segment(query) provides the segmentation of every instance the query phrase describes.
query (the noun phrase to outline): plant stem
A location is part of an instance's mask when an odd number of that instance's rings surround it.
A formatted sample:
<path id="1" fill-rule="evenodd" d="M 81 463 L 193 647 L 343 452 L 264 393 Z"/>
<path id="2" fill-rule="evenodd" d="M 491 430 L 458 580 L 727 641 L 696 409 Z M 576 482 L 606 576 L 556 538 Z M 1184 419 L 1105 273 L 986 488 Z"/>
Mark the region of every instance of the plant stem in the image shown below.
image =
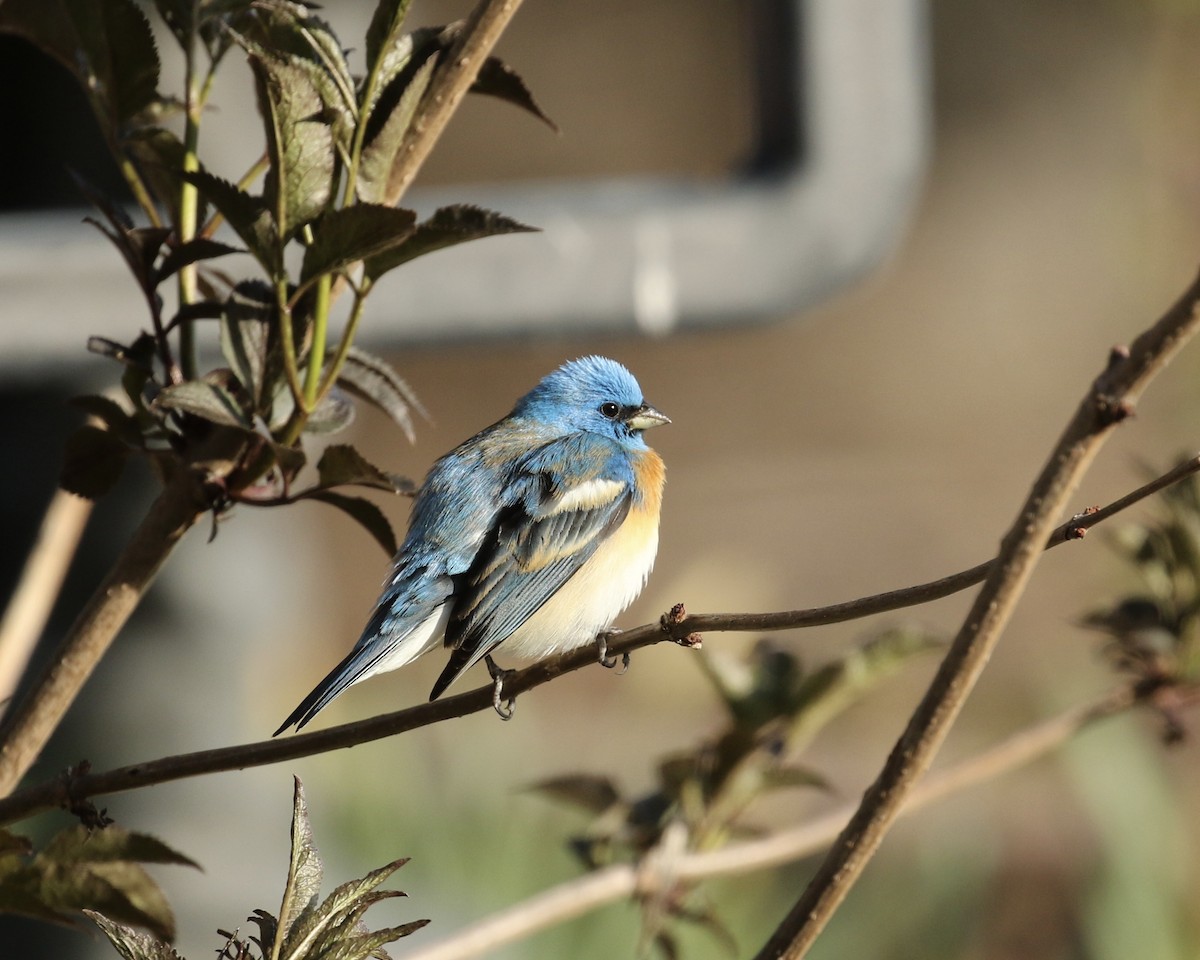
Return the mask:
<path id="1" fill-rule="evenodd" d="M 125 791 L 200 775 L 275 763 L 366 743 L 453 718 L 492 708 L 492 685 L 446 699 L 310 733 L 168 757 L 100 773 L 44 782 L 0 801 L 0 825 L 61 805 L 67 797 L 82 798 Z M 778 630 L 790 628 L 800 628 L 856 619 L 929 601 L 929 584 L 820 608 L 769 614 L 724 614 L 687 616 L 668 627 L 670 639 L 684 637 L 702 626 L 712 632 Z M 1172 483 L 1200 470 L 1200 457 L 1195 457 L 1101 510 L 1068 521 L 1047 541 L 1046 548 L 1065 542 L 1065 531 L 1097 523 L 1163 487 L 1169 477 Z M 506 690 L 521 694 L 562 674 L 590 666 L 595 660 L 595 650 L 584 648 L 531 665 L 506 682 Z M 662 622 L 625 630 L 609 642 L 609 652 L 617 656 L 669 639 Z M 960 575 L 944 578 L 934 584 L 960 582 L 959 591 L 983 579 L 982 573 L 973 579 Z M 987 571 L 994 561 L 972 569 Z M 770 618 L 768 626 L 762 627 L 763 618 Z"/>
<path id="2" fill-rule="evenodd" d="M 357 327 L 362 317 L 367 295 L 371 287 L 371 281 L 364 276 L 361 285 L 353 290 L 354 300 L 346 326 L 333 359 L 329 366 L 329 370 L 322 383 L 314 402 L 320 402 L 335 385 L 343 367 L 356 334 Z"/>
<path id="3" fill-rule="evenodd" d="M 304 406 L 309 410 L 314 410 L 317 404 L 322 370 L 324 363 L 331 300 L 332 274 L 323 274 L 316 280 L 313 322 L 313 333 L 311 346 L 309 352 L 304 387 Z M 351 336 L 351 332 L 347 330 L 346 336 Z"/>
<path id="4" fill-rule="evenodd" d="M 185 101 L 184 110 L 185 122 L 183 144 L 183 170 L 190 173 L 199 170 L 198 146 L 200 118 L 203 107 L 203 95 L 197 88 L 195 72 L 195 41 L 193 36 L 185 46 Z M 179 221 L 176 225 L 177 239 L 181 245 L 195 238 L 197 228 L 198 206 L 198 189 L 191 183 L 183 179 L 180 186 L 179 209 Z M 191 380 L 197 377 L 197 365 L 194 322 L 185 318 L 179 324 L 179 359 L 184 379 Z M 198 300 L 197 285 L 197 267 L 195 263 L 182 266 L 177 275 L 177 291 L 180 308 Z M 213 75 L 210 70 L 206 91 Z"/>
<path id="5" fill-rule="evenodd" d="M 756 956 L 756 960 L 798 960 L 805 955 L 865 868 L 921 775 L 927 769 L 989 659 L 1045 547 L 1054 522 L 1112 428 L 1132 413 L 1132 404 L 1147 384 L 1183 346 L 1200 325 L 1200 276 L 1163 317 L 1125 350 L 1113 350 L 1107 367 L 1084 396 L 1003 541 L 1000 553 L 946 657 L 875 782 L 867 791 L 857 811 L 791 911 Z"/>
<path id="6" fill-rule="evenodd" d="M 95 667 L 129 617 L 172 549 L 206 508 L 201 489 L 192 474 L 182 469 L 163 489 L 129 543 L 80 614 L 38 680 L 0 726 L 0 797 L 9 795 L 37 757 Z"/>
<path id="7" fill-rule="evenodd" d="M 406 133 L 397 154 L 397 161 L 390 175 L 385 202 L 394 206 L 409 188 L 459 104 L 474 82 L 480 69 L 509 22 L 521 5 L 521 0 L 480 0 L 466 21 L 460 39 L 436 71 L 412 125 Z"/>

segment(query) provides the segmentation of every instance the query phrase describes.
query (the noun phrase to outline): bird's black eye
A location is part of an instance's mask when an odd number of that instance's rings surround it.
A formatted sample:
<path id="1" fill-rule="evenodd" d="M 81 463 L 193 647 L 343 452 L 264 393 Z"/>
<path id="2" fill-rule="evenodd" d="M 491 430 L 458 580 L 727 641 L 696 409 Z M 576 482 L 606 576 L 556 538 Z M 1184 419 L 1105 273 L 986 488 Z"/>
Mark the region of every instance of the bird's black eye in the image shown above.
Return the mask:
<path id="1" fill-rule="evenodd" d="M 620 413 L 620 405 L 614 402 L 610 401 L 601 404 L 598 411 L 606 418 L 610 420 L 616 420 Z"/>

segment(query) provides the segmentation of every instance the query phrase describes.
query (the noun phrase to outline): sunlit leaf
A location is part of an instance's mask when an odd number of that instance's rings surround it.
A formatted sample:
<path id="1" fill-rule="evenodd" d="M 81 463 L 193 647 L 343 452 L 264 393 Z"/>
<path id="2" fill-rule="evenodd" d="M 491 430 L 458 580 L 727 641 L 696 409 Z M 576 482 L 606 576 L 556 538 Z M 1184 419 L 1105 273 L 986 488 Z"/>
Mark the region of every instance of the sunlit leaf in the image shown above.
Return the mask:
<path id="1" fill-rule="evenodd" d="M 366 274 L 374 280 L 400 265 L 425 254 L 476 239 L 511 233 L 536 232 L 536 229 L 500 214 L 471 205 L 462 204 L 440 208 L 429 218 L 418 225 L 411 237 L 394 249 L 366 260 Z"/>
<path id="2" fill-rule="evenodd" d="M 312 829 L 302 782 L 297 776 L 294 780 L 294 799 L 288 876 L 278 919 L 280 934 L 286 940 L 291 929 L 301 918 L 315 910 L 318 901 L 323 871 L 322 863 L 313 841 Z"/>
<path id="3" fill-rule="evenodd" d="M 359 199 L 368 202 L 381 202 L 388 196 L 393 171 L 396 167 L 400 149 L 418 106 L 429 84 L 438 61 L 436 57 L 429 57 L 396 74 L 380 92 L 374 103 L 370 103 L 371 113 L 362 120 L 369 125 L 360 161 L 356 190 Z"/>
<path id="4" fill-rule="evenodd" d="M 387 414 L 404 432 L 411 443 L 414 439 L 413 410 L 423 416 L 428 416 L 411 387 L 388 363 L 381 358 L 353 346 L 348 353 L 342 370 L 338 378 L 338 384 L 352 394 L 372 403 Z"/>
<path id="5" fill-rule="evenodd" d="M 157 937 L 121 923 L 117 923 L 95 910 L 86 909 L 82 911 L 97 925 L 124 960 L 183 960 L 170 945 Z"/>
<path id="6" fill-rule="evenodd" d="M 304 426 L 304 434 L 328 435 L 340 432 L 352 424 L 356 418 L 357 409 L 353 400 L 344 391 L 333 389 L 321 400 L 310 414 Z"/>
<path id="7" fill-rule="evenodd" d="M 377 4 L 366 34 L 366 58 L 368 70 L 372 70 L 378 62 L 401 38 L 401 33 L 411 0 L 380 0 Z"/>

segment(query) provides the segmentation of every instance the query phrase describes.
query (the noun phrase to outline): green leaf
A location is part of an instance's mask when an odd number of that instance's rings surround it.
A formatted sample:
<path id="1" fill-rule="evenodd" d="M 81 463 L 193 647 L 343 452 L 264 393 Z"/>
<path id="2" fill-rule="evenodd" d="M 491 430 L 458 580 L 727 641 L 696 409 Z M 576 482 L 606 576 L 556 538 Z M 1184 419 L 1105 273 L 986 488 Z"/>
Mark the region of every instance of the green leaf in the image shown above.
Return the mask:
<path id="1" fill-rule="evenodd" d="M 404 432 L 410 443 L 415 440 L 412 412 L 428 417 L 426 412 L 409 384 L 384 359 L 352 346 L 336 383 L 350 393 L 374 405 L 387 414 Z"/>
<path id="2" fill-rule="evenodd" d="M 229 391 L 217 383 L 201 380 L 185 382 L 163 388 L 154 399 L 152 406 L 159 409 L 172 410 L 193 415 L 220 425 L 249 429 L 252 425 L 252 420 Z"/>
<path id="3" fill-rule="evenodd" d="M 89 908 L 82 911 L 97 925 L 124 960 L 182 960 L 179 954 L 167 943 L 155 936 L 109 919 L 101 913 Z"/>
<path id="4" fill-rule="evenodd" d="M 64 461 L 59 478 L 60 485 L 64 490 L 89 499 L 97 499 L 107 493 L 119 479 L 130 451 L 128 447 L 111 432 L 89 424 L 78 428 L 67 440 L 64 453 Z"/>
<path id="5" fill-rule="evenodd" d="M 306 421 L 303 432 L 307 434 L 327 435 L 341 432 L 354 422 L 356 415 L 356 408 L 353 400 L 343 391 L 335 389 L 329 392 L 317 405 Z"/>
<path id="6" fill-rule="evenodd" d="M 275 217 L 281 238 L 288 240 L 304 225 L 316 218 L 330 204 L 338 157 L 324 99 L 310 69 L 297 61 L 276 56 L 245 36 L 235 36 L 246 51 L 256 81 L 259 109 L 265 124 L 270 164 L 265 183 L 264 196 Z"/>
<path id="7" fill-rule="evenodd" d="M 418 106 L 428 87 L 438 61 L 436 57 L 428 57 L 412 68 L 399 72 L 383 90 L 375 103 L 370 104 L 371 113 L 361 121 L 369 125 L 360 160 L 356 190 L 357 197 L 363 202 L 380 202 L 387 198 L 393 170 L 396 166 L 400 149 Z"/>
<path id="8" fill-rule="evenodd" d="M 386 472 L 372 464 L 351 445 L 334 445 L 326 448 L 318 462 L 319 486 L 326 489 L 343 485 L 359 485 L 394 493 L 412 493 L 414 484 L 409 480 Z"/>
<path id="9" fill-rule="evenodd" d="M 305 253 L 301 274 L 302 282 L 324 274 L 344 269 L 361 260 L 386 253 L 405 242 L 416 230 L 416 216 L 413 211 L 369 203 L 360 203 L 349 207 L 327 212 L 313 224 L 313 241 Z"/>
<path id="10" fill-rule="evenodd" d="M 276 270 L 281 256 L 281 248 L 271 213 L 263 199 L 252 196 L 228 181 L 202 170 L 181 172 L 181 178 L 193 185 L 217 209 L 262 265 L 271 273 Z"/>
<path id="11" fill-rule="evenodd" d="M 417 257 L 471 240 L 510 233 L 537 232 L 534 228 L 497 213 L 471 205 L 462 204 L 440 208 L 429 218 L 420 224 L 408 240 L 389 251 L 367 260 L 365 264 L 366 275 L 374 281 L 392 269 Z"/>
<path id="12" fill-rule="evenodd" d="M 552 799 L 574 805 L 596 815 L 603 814 L 619 802 L 621 796 L 610 778 L 598 775 L 578 774 L 558 777 L 540 781 L 531 785 L 528 789 L 544 795 Z"/>
<path id="13" fill-rule="evenodd" d="M 397 548 L 395 536 L 390 524 L 381 510 L 374 504 L 359 497 L 345 495 L 318 489 L 301 495 L 298 499 L 313 499 L 328 503 L 346 512 L 371 534 L 390 557 L 395 555 Z"/>
<path id="14" fill-rule="evenodd" d="M 262 283 L 248 280 L 235 287 L 222 307 L 219 327 L 222 353 L 234 374 L 253 401 L 254 411 L 261 413 L 265 410 L 265 386 L 268 381 L 268 365 L 270 354 L 270 322 L 275 313 L 275 307 L 268 288 Z"/>
<path id="15" fill-rule="evenodd" d="M 159 62 L 152 32 L 144 14 L 131 0 L 5 0 L 0 5 L 0 31 L 21 35 L 58 60 L 78 79 L 105 131 L 114 141 L 121 128 L 155 100 L 159 73 Z"/>
<path id="16" fill-rule="evenodd" d="M 279 914 L 277 935 L 286 943 L 291 930 L 301 919 L 315 910 L 318 900 L 323 871 L 321 860 L 315 846 L 302 782 L 295 776 L 294 781 L 294 798 L 289 867 L 287 881 Z"/>
<path id="17" fill-rule="evenodd" d="M 174 274 L 185 266 L 204 260 L 212 259 L 234 253 L 246 253 L 244 249 L 211 239 L 200 237 L 184 243 L 173 249 L 163 259 L 156 272 L 156 282 L 160 283 Z"/>
<path id="18" fill-rule="evenodd" d="M 373 70 L 381 57 L 386 55 L 402 38 L 401 32 L 412 0 L 379 0 L 376 7 L 366 34 L 366 59 L 368 72 Z"/>

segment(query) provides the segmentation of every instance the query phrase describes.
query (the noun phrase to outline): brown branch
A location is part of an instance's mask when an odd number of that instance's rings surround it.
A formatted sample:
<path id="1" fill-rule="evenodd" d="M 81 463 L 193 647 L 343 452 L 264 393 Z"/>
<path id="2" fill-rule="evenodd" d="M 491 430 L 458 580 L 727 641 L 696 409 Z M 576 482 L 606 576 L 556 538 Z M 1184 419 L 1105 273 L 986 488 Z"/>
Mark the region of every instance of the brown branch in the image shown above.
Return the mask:
<path id="1" fill-rule="evenodd" d="M 98 662 L 132 612 L 171 550 L 205 507 L 192 474 L 182 471 L 164 488 L 118 560 L 87 603 L 37 682 L 0 725 L 0 797 L 9 795 L 40 752 Z"/>
<path id="2" fill-rule="evenodd" d="M 70 772 L 0 800 L 0 823 L 9 823 L 40 812 L 71 805 L 89 797 L 125 791 L 200 775 L 276 763 L 373 741 L 448 719 L 492 708 L 492 689 L 490 685 L 454 697 L 310 733 L 168 757 L 100 773 L 77 775 Z M 624 631 L 608 643 L 609 653 L 621 655 L 669 638 L 685 645 L 697 629 L 719 632 L 801 628 L 856 619 L 946 596 L 981 581 L 995 561 L 990 561 L 955 575 L 929 583 L 820 608 L 764 614 L 714 614 L 664 618 L 659 622 Z M 1073 518 L 1048 537 L 1047 548 L 1079 537 L 1079 533 L 1167 486 L 1200 471 L 1200 456 L 1196 456 L 1107 506 Z M 506 681 L 506 690 L 515 695 L 595 662 L 595 651 L 587 648 L 537 663 Z"/>
<path id="3" fill-rule="evenodd" d="M 521 0 L 480 0 L 465 23 L 460 38 L 437 69 L 411 127 L 405 134 L 397 154 L 398 160 L 390 175 L 385 202 L 394 206 L 409 188 L 461 101 L 475 81 L 480 69 L 506 27 L 521 5 Z"/>
<path id="4" fill-rule="evenodd" d="M 0 621 L 0 716 L 4 713 L 46 624 L 91 512 L 92 502 L 60 489 L 55 492 L 43 518 L 36 542 L 27 558 L 18 584 Z"/>
<path id="5" fill-rule="evenodd" d="M 796 960 L 804 956 L 867 865 L 921 775 L 927 769 L 993 651 L 1043 551 L 1053 523 L 1112 428 L 1132 413 L 1134 400 L 1200 326 L 1200 281 L 1198 277 L 1166 314 L 1127 349 L 1113 349 L 1107 367 L 1084 396 L 1002 542 L 1000 553 L 942 664 L 879 775 L 864 796 L 860 806 L 796 904 L 757 955 L 756 960 Z"/>
<path id="6" fill-rule="evenodd" d="M 440 942 L 405 956 L 407 960 L 467 960 L 618 900 L 657 892 L 654 878 L 636 864 L 620 864 L 594 871 L 556 886 L 461 929 Z M 901 813 L 909 815 L 943 798 L 1001 776 L 1042 757 L 1097 721 L 1126 711 L 1152 693 L 1151 686 L 1122 685 L 1090 703 L 1070 709 L 1034 727 L 1023 730 L 987 750 L 930 777 L 911 793 Z M 716 850 L 683 854 L 672 865 L 672 877 L 677 881 L 694 881 L 761 870 L 787 864 L 820 851 L 833 841 L 855 811 L 856 804 L 846 804 L 816 819 L 762 838 L 728 845 Z"/>

